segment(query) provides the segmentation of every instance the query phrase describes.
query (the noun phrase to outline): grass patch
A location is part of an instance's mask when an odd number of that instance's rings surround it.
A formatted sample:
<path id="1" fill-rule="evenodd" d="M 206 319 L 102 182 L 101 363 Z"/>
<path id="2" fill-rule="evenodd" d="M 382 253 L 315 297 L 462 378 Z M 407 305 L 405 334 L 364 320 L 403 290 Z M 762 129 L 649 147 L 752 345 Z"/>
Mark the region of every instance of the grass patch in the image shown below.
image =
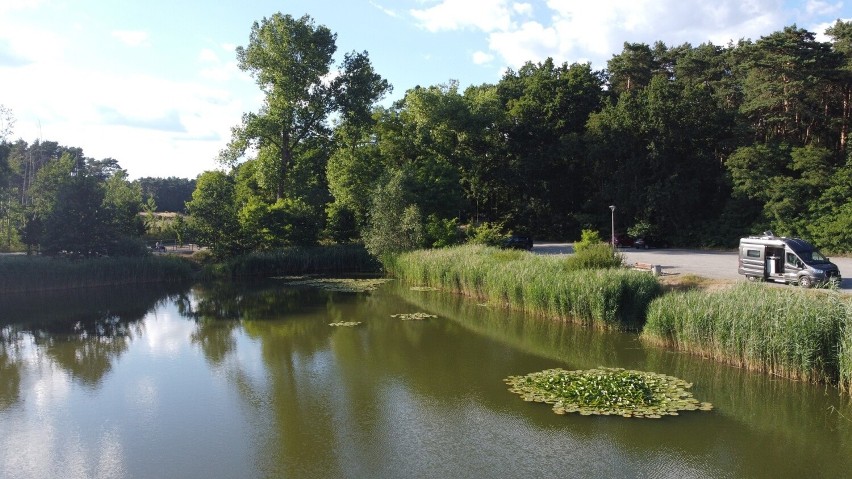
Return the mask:
<path id="1" fill-rule="evenodd" d="M 71 259 L 44 257 L 10 256 L 0 258 L 0 291 L 5 293 L 37 291 L 52 291 L 78 288 L 157 283 L 176 283 L 189 281 L 194 277 L 193 263 L 185 259 L 171 256 L 125 257 L 82 259 Z"/>
<path id="2" fill-rule="evenodd" d="M 852 322 L 850 302 L 835 293 L 829 294 L 791 289 L 774 288 L 759 284 L 739 283 L 729 288 L 711 291 L 672 292 L 656 299 L 649 305 L 647 322 L 641 336 L 646 341 L 705 356 L 740 367 L 807 381 L 848 384 L 852 378 L 851 338 L 848 325 Z"/>
<path id="3" fill-rule="evenodd" d="M 617 268 L 602 270 L 575 269 L 563 259 L 514 250 L 503 250 L 477 245 L 465 245 L 460 247 L 410 252 L 399 255 L 387 266 L 391 274 L 411 284 L 438 288 L 529 312 L 567 320 L 602 329 L 641 329 L 647 304 L 660 293 L 660 286 L 655 277 L 646 273 Z"/>

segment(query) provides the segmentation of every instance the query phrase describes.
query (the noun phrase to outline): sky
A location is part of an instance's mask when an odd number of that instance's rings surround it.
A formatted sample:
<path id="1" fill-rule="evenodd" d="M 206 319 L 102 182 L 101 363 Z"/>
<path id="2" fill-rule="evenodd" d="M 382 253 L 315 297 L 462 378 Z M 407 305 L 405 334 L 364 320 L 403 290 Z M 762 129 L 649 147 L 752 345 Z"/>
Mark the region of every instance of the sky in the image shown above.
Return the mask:
<path id="1" fill-rule="evenodd" d="M 838 19 L 852 20 L 852 0 L 667 0 L 277 0 L 0 0 L 0 104 L 11 110 L 15 121 L 10 140 L 55 141 L 68 147 L 80 147 L 88 158 L 115 158 L 131 177 L 195 177 L 203 171 L 221 168 L 214 160 L 245 113 L 259 110 L 263 97 L 253 79 L 237 67 L 235 47 L 248 45 L 252 24 L 279 12 L 298 18 L 307 15 L 337 34 L 337 62 L 349 51 L 367 51 L 377 73 L 390 82 L 395 91 L 384 100 L 385 105 L 402 97 L 409 88 L 459 82 L 460 87 L 498 82 L 505 70 L 551 57 L 558 63 L 590 62 L 594 70 L 605 70 L 607 61 L 622 50 L 624 42 L 664 43 L 670 46 L 711 42 L 723 46 L 741 39 L 756 40 L 793 24 L 820 35 Z"/>

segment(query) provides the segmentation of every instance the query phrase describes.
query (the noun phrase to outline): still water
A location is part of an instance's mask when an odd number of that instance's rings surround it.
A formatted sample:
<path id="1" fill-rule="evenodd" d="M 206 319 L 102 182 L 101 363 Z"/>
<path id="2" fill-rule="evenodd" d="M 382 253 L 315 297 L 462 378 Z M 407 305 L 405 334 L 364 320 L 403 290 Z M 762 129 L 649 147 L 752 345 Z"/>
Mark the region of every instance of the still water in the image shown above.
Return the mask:
<path id="1" fill-rule="evenodd" d="M 169 293 L 141 290 L 84 291 L 71 295 L 0 299 L 0 478 L 152 478 L 407 477 L 417 478 L 694 477 L 848 477 L 852 468 L 852 405 L 834 389 L 753 374 L 686 355 L 644 346 L 635 335 L 597 332 L 510 312 L 439 292 L 415 291 L 391 282 L 370 293 L 333 292 L 272 282 L 197 288 Z M 697 399 L 715 404 L 712 412 L 690 412 L 658 420 L 552 414 L 548 405 L 525 402 L 505 389 L 503 378 L 549 368 L 586 369 L 601 366 L 649 370 L 690 380 Z M 423 321 L 402 321 L 390 315 L 425 311 L 439 317 Z M 335 321 L 362 321 L 356 328 L 330 326 Z"/>

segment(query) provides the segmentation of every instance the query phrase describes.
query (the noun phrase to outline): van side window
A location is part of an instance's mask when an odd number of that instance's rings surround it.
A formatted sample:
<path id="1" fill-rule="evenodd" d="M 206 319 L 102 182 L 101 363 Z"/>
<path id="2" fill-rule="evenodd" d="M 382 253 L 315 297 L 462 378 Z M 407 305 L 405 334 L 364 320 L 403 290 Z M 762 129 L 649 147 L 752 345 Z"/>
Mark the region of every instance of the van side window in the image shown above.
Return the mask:
<path id="1" fill-rule="evenodd" d="M 791 265 L 800 266 L 800 262 L 798 258 L 795 254 L 788 252 L 786 254 L 786 262 Z"/>
<path id="2" fill-rule="evenodd" d="M 760 250 L 755 250 L 749 249 L 747 250 L 746 251 L 746 255 L 749 257 L 755 258 L 759 258 L 761 257 Z"/>

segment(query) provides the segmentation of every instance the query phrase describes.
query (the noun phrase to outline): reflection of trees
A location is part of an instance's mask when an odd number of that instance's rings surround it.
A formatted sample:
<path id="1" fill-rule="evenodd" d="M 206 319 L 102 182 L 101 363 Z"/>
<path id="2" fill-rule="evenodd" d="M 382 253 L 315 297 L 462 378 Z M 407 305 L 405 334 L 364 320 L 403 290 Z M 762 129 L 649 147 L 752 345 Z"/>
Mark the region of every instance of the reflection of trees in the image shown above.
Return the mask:
<path id="1" fill-rule="evenodd" d="M 181 291 L 172 287 L 135 287 L 86 288 L 69 291 L 7 295 L 0 298 L 0 311 L 4 312 L 0 320 L 0 359 L 4 397 L 18 396 L 8 391 L 19 388 L 19 379 L 15 380 L 15 374 L 5 372 L 11 367 L 17 372 L 23 359 L 20 354 L 10 354 L 21 341 L 29 340 L 57 365 L 86 385 L 96 387 L 111 368 L 113 361 L 127 349 L 134 331 L 139 333 L 139 321 L 169 295 Z"/>
<path id="2" fill-rule="evenodd" d="M 452 435 L 467 452 L 464 442 L 480 436 L 454 424 L 440 423 L 458 417 L 464 426 L 476 427 L 480 410 L 486 418 L 505 418 L 542 431 L 542 437 L 557 432 L 585 449 L 601 443 L 634 470 L 644 457 L 659 461 L 697 458 L 694 466 L 699 475 L 742 470 L 760 476 L 762 469 L 781 475 L 792 464 L 849 457 L 842 449 L 852 442 L 850 426 L 841 424 L 837 411 L 852 416 L 835 395 L 827 399 L 809 385 L 770 380 L 685 355 L 644 347 L 635 335 L 592 331 L 570 325 L 477 306 L 473 301 L 448 295 L 386 288 L 367 295 L 340 294 L 268 284 L 200 290 L 186 300 L 186 310 L 199 319 L 195 339 L 212 365 L 220 367 L 244 401 L 249 418 L 258 435 L 256 463 L 264 476 L 375 477 L 386 474 L 387 456 L 418 453 L 418 440 L 432 441 L 444 434 Z M 511 374 L 520 374 L 555 366 L 574 368 L 613 366 L 657 371 L 693 381 L 696 397 L 717 404 L 715 412 L 659 421 L 631 421 L 627 427 L 621 419 L 557 417 L 546 406 L 526 404 L 507 391 L 502 379 Z M 442 317 L 424 322 L 406 322 L 391 318 L 390 314 L 419 311 L 435 313 Z M 249 360 L 251 351 L 235 351 L 247 338 L 258 347 L 262 365 Z M 344 320 L 364 321 L 356 328 L 332 328 L 327 323 Z M 841 458 L 825 468 L 833 473 L 851 462 Z M 835 446 L 826 447 L 825 441 L 808 441 L 825 432 Z"/>
<path id="3" fill-rule="evenodd" d="M 21 378 L 20 365 L 20 344 L 18 340 L 9 336 L 13 334 L 11 328 L 0 328 L 0 410 L 6 409 L 16 403 L 19 399 Z"/>
<path id="4" fill-rule="evenodd" d="M 713 402 L 716 409 L 712 413 L 689 418 L 694 423 L 703 424 L 716 437 L 709 443 L 718 445 L 716 453 L 725 454 L 732 450 L 747 451 L 751 458 L 719 458 L 720 463 L 734 460 L 745 476 L 763 476 L 808 475 L 808 465 L 817 457 L 826 458 L 827 463 L 821 471 L 835 471 L 825 476 L 844 476 L 843 468 L 849 465 L 849 448 L 852 442 L 852 407 L 836 388 L 785 380 L 726 366 L 714 361 L 664 349 L 643 345 L 635 334 L 595 331 L 549 319 L 526 316 L 502 309 L 477 306 L 472 300 L 446 294 L 413 292 L 401 285 L 396 292 L 407 300 L 488 338 L 510 345 L 512 349 L 547 358 L 541 366 L 511 373 L 522 374 L 555 366 L 580 369 L 602 366 L 630 368 L 658 372 L 686 379 L 694 384 L 692 391 L 699 400 Z M 604 434 L 632 447 L 649 443 L 647 434 L 652 434 L 657 447 L 661 444 L 694 457 L 710 454 L 707 435 L 695 434 L 695 428 L 668 428 L 664 437 L 653 423 L 631 428 L 597 424 L 586 431 L 589 437 Z M 776 443 L 779 447 L 762 447 L 757 451 L 754 444 Z M 803 465 L 801 471 L 789 471 L 790 463 Z M 829 460 L 843 457 L 843 461 Z"/>

